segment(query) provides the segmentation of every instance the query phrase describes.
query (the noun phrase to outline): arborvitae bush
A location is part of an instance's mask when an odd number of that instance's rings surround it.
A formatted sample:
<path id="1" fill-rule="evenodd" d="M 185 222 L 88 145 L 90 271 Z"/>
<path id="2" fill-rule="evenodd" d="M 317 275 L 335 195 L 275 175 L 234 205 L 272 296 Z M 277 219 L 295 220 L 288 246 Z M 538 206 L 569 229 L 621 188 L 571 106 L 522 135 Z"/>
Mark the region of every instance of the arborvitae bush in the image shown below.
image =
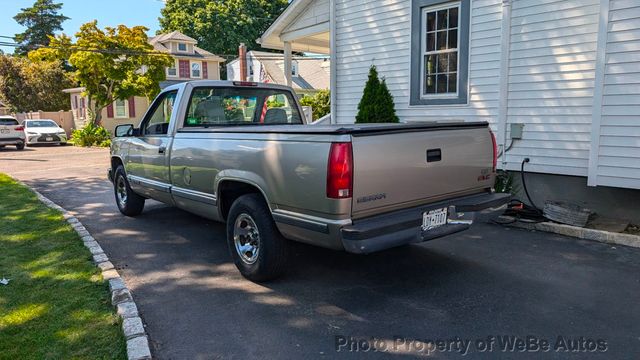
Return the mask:
<path id="1" fill-rule="evenodd" d="M 368 78 L 361 101 L 358 106 L 358 113 L 356 117 L 356 123 L 398 123 L 399 119 L 396 114 L 393 97 L 388 88 L 385 79 L 380 80 L 376 67 L 373 64 L 370 69 Z"/>

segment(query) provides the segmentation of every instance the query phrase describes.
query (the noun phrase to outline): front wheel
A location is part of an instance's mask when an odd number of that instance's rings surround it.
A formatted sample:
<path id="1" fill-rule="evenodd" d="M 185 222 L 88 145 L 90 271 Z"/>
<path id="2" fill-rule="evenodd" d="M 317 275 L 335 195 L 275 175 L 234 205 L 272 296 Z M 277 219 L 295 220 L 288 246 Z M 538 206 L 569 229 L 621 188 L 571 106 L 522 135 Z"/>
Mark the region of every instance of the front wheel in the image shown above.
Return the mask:
<path id="1" fill-rule="evenodd" d="M 125 215 L 130 217 L 134 217 L 142 213 L 145 203 L 145 198 L 137 194 L 131 189 L 127 179 L 125 171 L 123 166 L 119 166 L 115 171 L 114 182 L 114 190 L 116 202 L 120 212 Z"/>
<path id="2" fill-rule="evenodd" d="M 260 282 L 274 279 L 282 275 L 285 271 L 288 260 L 289 246 L 287 241 L 279 232 L 272 217 L 267 205 L 261 196 L 257 194 L 248 194 L 238 198 L 231 207 L 227 220 L 227 240 L 230 252 L 236 266 L 244 277 L 252 281 Z"/>

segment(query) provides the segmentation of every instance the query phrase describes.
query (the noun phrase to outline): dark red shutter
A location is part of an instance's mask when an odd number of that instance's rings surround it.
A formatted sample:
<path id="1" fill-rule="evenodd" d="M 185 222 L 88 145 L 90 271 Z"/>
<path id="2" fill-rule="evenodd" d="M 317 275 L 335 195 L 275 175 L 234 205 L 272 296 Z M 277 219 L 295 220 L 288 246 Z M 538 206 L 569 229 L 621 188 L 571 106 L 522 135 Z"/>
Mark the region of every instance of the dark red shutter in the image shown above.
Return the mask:
<path id="1" fill-rule="evenodd" d="M 113 103 L 109 103 L 111 104 L 107 105 L 107 117 L 110 118 L 114 118 L 114 110 Z"/>
<path id="2" fill-rule="evenodd" d="M 204 62 L 202 62 L 203 75 L 203 79 L 208 79 L 208 71 L 207 62 L 202 61 Z"/>
<path id="3" fill-rule="evenodd" d="M 85 99 L 83 98 L 81 98 L 80 101 L 80 105 L 79 110 L 80 114 L 82 117 L 86 117 L 85 103 Z"/>
<path id="4" fill-rule="evenodd" d="M 179 76 L 182 78 L 189 78 L 189 61 L 187 60 L 179 60 Z"/>
<path id="5" fill-rule="evenodd" d="M 135 97 L 131 97 L 128 99 L 129 113 L 129 118 L 134 118 L 136 117 L 135 108 Z"/>

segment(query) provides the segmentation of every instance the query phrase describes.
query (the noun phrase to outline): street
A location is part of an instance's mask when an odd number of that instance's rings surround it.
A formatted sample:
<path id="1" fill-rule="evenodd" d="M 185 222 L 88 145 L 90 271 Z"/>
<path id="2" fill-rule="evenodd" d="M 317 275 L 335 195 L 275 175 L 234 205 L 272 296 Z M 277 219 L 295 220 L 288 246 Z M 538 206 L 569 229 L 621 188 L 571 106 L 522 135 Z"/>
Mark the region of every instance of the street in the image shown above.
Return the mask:
<path id="1" fill-rule="evenodd" d="M 456 343 L 443 351 L 435 350 L 431 355 L 444 358 L 494 358 L 567 358 L 570 354 L 555 347 L 558 338 L 604 340 L 605 350 L 578 349 L 571 354 L 578 358 L 632 359 L 640 353 L 640 306 L 640 249 L 613 246 L 554 235 L 507 228 L 490 224 L 478 224 L 470 231 L 419 245 L 407 246 L 366 256 L 359 256 L 296 244 L 289 274 L 275 282 L 258 285 L 242 278 L 233 264 L 226 245 L 223 225 L 150 200 L 139 218 L 126 218 L 118 212 L 106 171 L 109 166 L 108 149 L 57 147 L 32 147 L 20 152 L 8 147 L 0 150 L 0 170 L 30 185 L 78 217 L 104 249 L 129 286 L 146 325 L 155 359 L 231 359 L 367 358 L 428 355 L 415 341 L 442 340 Z M 543 355 L 539 349 L 504 354 L 496 347 L 491 355 L 480 351 L 476 340 L 494 336 L 529 336 L 550 341 L 552 347 Z M 358 340 L 389 345 L 385 351 L 375 352 Z M 457 348 L 458 339 L 471 341 L 467 353 Z"/>

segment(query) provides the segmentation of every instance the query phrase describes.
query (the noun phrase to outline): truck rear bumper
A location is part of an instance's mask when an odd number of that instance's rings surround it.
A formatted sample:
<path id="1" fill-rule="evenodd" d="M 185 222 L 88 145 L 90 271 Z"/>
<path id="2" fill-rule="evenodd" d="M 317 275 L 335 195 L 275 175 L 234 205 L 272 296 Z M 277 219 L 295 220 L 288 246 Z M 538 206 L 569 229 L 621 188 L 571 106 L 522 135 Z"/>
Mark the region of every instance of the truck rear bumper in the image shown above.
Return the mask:
<path id="1" fill-rule="evenodd" d="M 370 253 L 406 244 L 423 242 L 455 233 L 468 229 L 474 221 L 476 213 L 480 211 L 499 213 L 512 197 L 508 194 L 486 194 L 468 196 L 380 215 L 360 220 L 354 221 L 352 225 L 344 226 L 340 231 L 343 245 L 346 252 L 361 254 Z M 448 208 L 448 216 L 447 223 L 439 227 L 424 231 L 422 227 L 424 213 L 434 209 Z"/>

